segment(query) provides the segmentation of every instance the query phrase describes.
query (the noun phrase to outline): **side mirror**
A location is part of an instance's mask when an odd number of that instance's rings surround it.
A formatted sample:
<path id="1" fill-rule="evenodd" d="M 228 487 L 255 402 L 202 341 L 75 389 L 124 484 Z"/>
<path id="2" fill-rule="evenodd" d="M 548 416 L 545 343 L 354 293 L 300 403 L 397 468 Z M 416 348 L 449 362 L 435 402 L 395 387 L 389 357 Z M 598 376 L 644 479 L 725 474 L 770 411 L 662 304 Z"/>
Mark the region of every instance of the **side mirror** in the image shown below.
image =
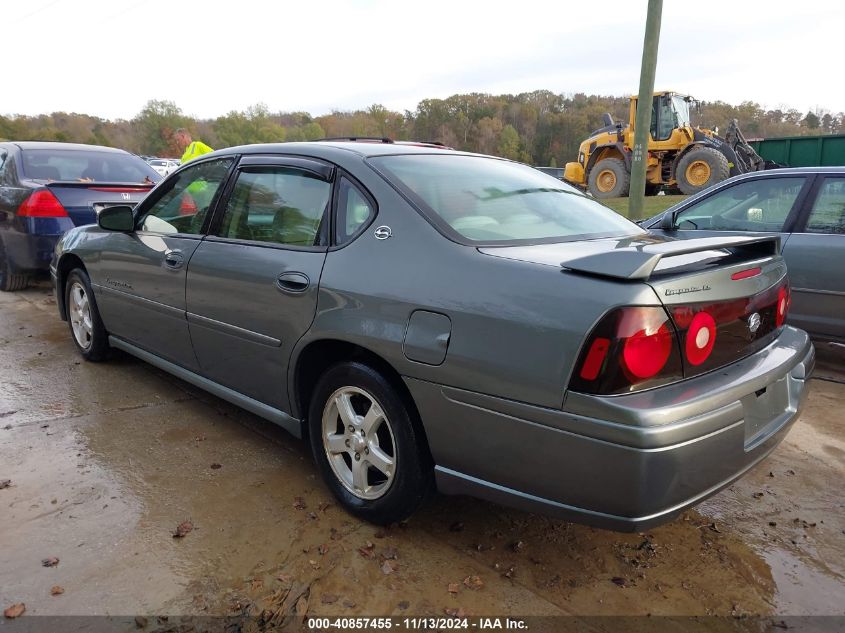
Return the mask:
<path id="1" fill-rule="evenodd" d="M 665 212 L 661 219 L 659 226 L 661 230 L 668 231 L 672 231 L 676 230 L 674 213 L 670 212 Z"/>
<path id="2" fill-rule="evenodd" d="M 134 230 L 135 219 L 132 207 L 124 205 L 119 205 L 104 208 L 98 215 L 97 220 L 99 227 L 109 231 L 130 232 Z"/>

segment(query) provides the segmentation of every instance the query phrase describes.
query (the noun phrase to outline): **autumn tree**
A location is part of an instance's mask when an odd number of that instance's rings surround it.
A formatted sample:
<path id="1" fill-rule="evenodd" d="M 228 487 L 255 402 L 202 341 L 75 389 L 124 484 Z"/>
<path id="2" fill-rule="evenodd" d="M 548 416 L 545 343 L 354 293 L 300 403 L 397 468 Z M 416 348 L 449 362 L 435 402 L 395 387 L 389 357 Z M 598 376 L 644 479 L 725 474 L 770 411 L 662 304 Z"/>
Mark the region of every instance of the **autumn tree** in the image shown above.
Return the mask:
<path id="1" fill-rule="evenodd" d="M 161 100 L 150 100 L 132 122 L 135 127 L 139 143 L 138 148 L 141 153 L 156 155 L 175 155 L 179 152 L 174 146 L 174 136 L 175 130 L 181 127 L 191 129 L 193 120 L 183 114 L 182 110 L 171 101 Z"/>

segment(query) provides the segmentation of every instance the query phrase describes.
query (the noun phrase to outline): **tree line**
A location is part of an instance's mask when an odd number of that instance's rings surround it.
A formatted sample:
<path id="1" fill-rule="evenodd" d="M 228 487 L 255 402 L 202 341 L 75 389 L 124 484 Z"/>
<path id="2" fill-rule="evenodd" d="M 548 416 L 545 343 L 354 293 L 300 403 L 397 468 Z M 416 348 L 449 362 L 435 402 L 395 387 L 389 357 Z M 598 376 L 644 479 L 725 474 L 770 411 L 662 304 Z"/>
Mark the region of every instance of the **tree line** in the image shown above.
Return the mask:
<path id="1" fill-rule="evenodd" d="M 173 132 L 182 126 L 190 130 L 195 137 L 217 149 L 251 143 L 316 140 L 322 138 L 359 136 L 386 137 L 398 140 L 436 141 L 457 149 L 492 154 L 532 164 L 558 166 L 575 159 L 579 144 L 594 130 L 603 126 L 602 115 L 608 111 L 616 121 L 628 121 L 628 97 L 554 93 L 541 90 L 514 95 L 462 94 L 443 99 L 425 99 L 412 111 L 394 112 L 376 103 L 365 110 L 337 111 L 317 117 L 305 112 L 272 112 L 265 104 L 259 104 L 212 119 L 198 119 L 187 115 L 172 101 L 151 99 L 132 120 L 108 120 L 85 114 L 58 112 L 34 116 L 22 115 L 0 116 L 0 139 L 77 142 L 119 147 L 140 155 L 178 157 Z M 802 114 L 797 109 L 767 109 L 749 100 L 737 106 L 718 101 L 702 103 L 693 116 L 693 124 L 724 130 L 731 119 L 736 119 L 747 138 L 845 133 L 845 114 L 819 109 Z"/>

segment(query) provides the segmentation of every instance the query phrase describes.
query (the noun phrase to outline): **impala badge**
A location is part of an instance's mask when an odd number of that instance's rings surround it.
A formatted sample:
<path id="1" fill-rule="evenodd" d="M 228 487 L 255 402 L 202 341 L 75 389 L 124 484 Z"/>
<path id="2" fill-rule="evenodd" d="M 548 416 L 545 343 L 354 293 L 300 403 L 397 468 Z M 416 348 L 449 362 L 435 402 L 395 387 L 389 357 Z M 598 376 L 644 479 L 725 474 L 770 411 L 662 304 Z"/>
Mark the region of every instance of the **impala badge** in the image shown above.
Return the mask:
<path id="1" fill-rule="evenodd" d="M 387 239 L 392 236 L 392 231 L 390 227 L 385 225 L 382 225 L 375 229 L 374 234 L 376 239 L 383 240 Z"/>
<path id="2" fill-rule="evenodd" d="M 761 323 L 761 319 L 760 314 L 756 312 L 749 316 L 748 322 L 748 326 L 751 334 L 753 335 L 759 328 Z"/>

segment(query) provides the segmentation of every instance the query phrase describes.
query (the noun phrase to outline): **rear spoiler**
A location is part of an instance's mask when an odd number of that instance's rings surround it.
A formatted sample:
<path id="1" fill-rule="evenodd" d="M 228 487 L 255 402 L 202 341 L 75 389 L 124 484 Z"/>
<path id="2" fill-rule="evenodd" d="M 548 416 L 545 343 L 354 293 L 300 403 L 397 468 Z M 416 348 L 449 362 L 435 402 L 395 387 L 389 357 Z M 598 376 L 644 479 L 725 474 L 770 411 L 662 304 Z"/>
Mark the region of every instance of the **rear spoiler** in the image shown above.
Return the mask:
<path id="1" fill-rule="evenodd" d="M 70 180 L 66 181 L 60 180 L 52 180 L 43 185 L 49 188 L 54 187 L 89 188 L 96 189 L 107 189 L 112 188 L 118 190 L 130 189 L 139 191 L 152 189 L 157 183 L 153 182 L 149 183 L 127 182 L 91 181 Z"/>
<path id="2" fill-rule="evenodd" d="M 780 251 L 780 237 L 777 235 L 748 237 L 740 236 L 709 237 L 658 243 L 635 247 L 626 247 L 562 262 L 561 267 L 583 273 L 628 280 L 645 280 L 649 279 L 663 258 L 711 250 L 726 249 L 738 255 L 746 255 L 750 259 L 778 255 Z"/>

